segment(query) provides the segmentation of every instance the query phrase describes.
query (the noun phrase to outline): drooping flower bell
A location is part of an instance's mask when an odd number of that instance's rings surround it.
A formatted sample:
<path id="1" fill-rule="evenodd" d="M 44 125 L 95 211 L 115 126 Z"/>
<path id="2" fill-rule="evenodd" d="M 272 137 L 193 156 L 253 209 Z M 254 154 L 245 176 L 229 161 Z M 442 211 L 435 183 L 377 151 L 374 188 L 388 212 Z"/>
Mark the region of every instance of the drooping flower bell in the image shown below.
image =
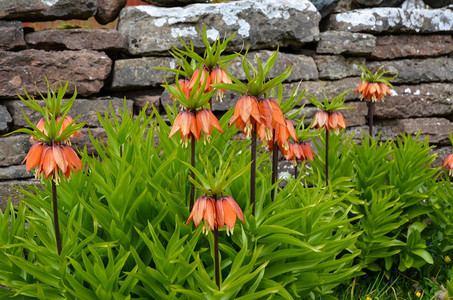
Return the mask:
<path id="1" fill-rule="evenodd" d="M 198 126 L 196 118 L 193 112 L 187 110 L 179 113 L 175 119 L 173 126 L 169 135 L 169 138 L 173 136 L 177 132 L 179 132 L 181 137 L 181 142 L 186 148 L 192 136 L 198 141 L 200 137 L 200 129 Z"/>
<path id="2" fill-rule="evenodd" d="M 226 231 L 227 235 L 233 234 L 234 226 L 236 222 L 236 217 L 240 219 L 243 223 L 244 221 L 243 214 L 241 209 L 234 199 L 230 196 L 223 196 L 215 201 L 216 205 L 216 213 L 217 225 L 223 228 L 226 224 Z"/>
<path id="3" fill-rule="evenodd" d="M 236 128 L 241 128 L 244 134 L 249 138 L 251 137 L 254 125 L 261 123 L 261 119 L 262 119 L 259 106 L 256 97 L 252 96 L 245 95 L 239 99 L 236 104 L 234 114 L 230 122 L 229 127 L 235 122 Z"/>
<path id="4" fill-rule="evenodd" d="M 284 152 L 286 160 L 291 161 L 292 161 L 294 165 L 297 165 L 297 159 L 301 161 L 305 161 L 307 159 L 311 161 L 313 161 L 313 153 L 310 144 L 306 142 L 298 143 L 300 142 L 296 142 L 294 143 L 290 143 L 288 151 L 285 154 Z"/>
<path id="5" fill-rule="evenodd" d="M 285 125 L 281 125 L 280 123 L 277 123 L 276 128 L 274 140 L 277 144 L 282 152 L 283 153 L 287 153 L 285 152 L 289 150 L 289 142 L 291 137 L 296 142 L 298 141 L 295 129 L 290 119 L 285 119 Z M 272 150 L 271 146 L 268 150 Z"/>
<path id="6" fill-rule="evenodd" d="M 278 124 L 286 126 L 286 122 L 283 114 L 276 100 L 272 98 L 268 99 L 262 99 L 258 101 L 261 115 L 262 117 L 262 122 L 258 124 L 257 128 L 257 132 L 263 142 L 270 141 L 273 139 L 273 130 L 276 129 L 277 125 Z"/>
<path id="7" fill-rule="evenodd" d="M 223 133 L 223 131 L 220 124 L 218 120 L 215 116 L 211 111 L 211 110 L 206 109 L 202 109 L 196 112 L 196 119 L 198 128 L 204 132 L 204 143 L 206 146 L 206 142 L 210 142 L 211 137 L 213 128 L 216 128 L 219 132 Z"/>
<path id="8" fill-rule="evenodd" d="M 195 225 L 197 228 L 203 218 L 204 220 L 203 233 L 208 234 L 209 229 L 213 230 L 217 228 L 216 209 L 214 202 L 214 198 L 203 195 L 197 199 L 193 207 L 190 215 L 186 223 L 186 225 L 193 219 Z"/>
<path id="9" fill-rule="evenodd" d="M 446 168 L 448 165 L 449 171 L 449 175 L 452 176 L 453 176 L 453 154 L 450 154 L 445 160 L 443 164 L 443 168 Z"/>
<path id="10" fill-rule="evenodd" d="M 226 83 L 231 84 L 232 80 L 228 77 L 226 72 L 223 69 L 215 67 L 217 68 L 213 68 L 210 74 L 210 82 L 211 84 L 222 83 Z M 224 93 L 225 95 L 226 90 L 224 89 L 217 89 L 216 92 L 216 99 L 218 99 L 221 103 L 223 99 L 223 97 Z"/>

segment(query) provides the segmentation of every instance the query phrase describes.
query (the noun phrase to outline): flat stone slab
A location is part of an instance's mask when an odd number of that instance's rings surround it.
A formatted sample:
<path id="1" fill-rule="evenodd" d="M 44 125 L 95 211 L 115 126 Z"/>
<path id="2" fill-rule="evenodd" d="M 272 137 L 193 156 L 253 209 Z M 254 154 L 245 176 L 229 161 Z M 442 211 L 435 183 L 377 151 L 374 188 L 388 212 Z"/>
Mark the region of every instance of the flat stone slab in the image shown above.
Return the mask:
<path id="1" fill-rule="evenodd" d="M 379 59 L 391 59 L 407 57 L 422 57 L 446 55 L 453 52 L 453 41 L 451 35 L 387 35 L 385 36 L 378 36 L 376 39 L 376 45 L 375 50 L 371 53 L 371 57 Z"/>
<path id="2" fill-rule="evenodd" d="M 16 98 L 18 93 L 24 97 L 24 87 L 30 96 L 37 96 L 36 86 L 43 94 L 47 89 L 44 77 L 45 75 L 53 88 L 58 83 L 59 79 L 63 84 L 70 79 L 70 83 L 67 92 L 72 93 L 76 84 L 78 95 L 85 96 L 98 93 L 103 86 L 105 80 L 109 74 L 111 69 L 112 61 L 105 53 L 86 50 L 76 51 L 48 51 L 31 49 L 17 52 L 0 51 L 0 65 L 2 66 L 0 70 L 0 98 Z"/>
<path id="3" fill-rule="evenodd" d="M 17 20 L 29 22 L 39 21 L 43 21 L 75 19 L 87 19 L 95 14 L 97 9 L 97 0 L 4 0 L 0 2 L 0 19 Z"/>
<path id="4" fill-rule="evenodd" d="M 0 29 L 1 33 L 0 38 L 0 50 L 6 50 L 21 49 L 26 47 L 26 44 L 24 38 L 23 24 L 19 21 L 0 21 Z"/>
<path id="5" fill-rule="evenodd" d="M 84 49 L 113 52 L 127 51 L 127 41 L 117 30 L 111 29 L 56 29 L 42 30 L 30 33 L 25 36 L 25 40 L 30 47 L 47 50 L 55 49 L 74 50 L 80 50 Z"/>
<path id="6" fill-rule="evenodd" d="M 33 176 L 35 175 L 31 172 L 26 172 L 26 169 L 24 164 L 23 166 L 17 165 L 12 165 L 14 166 L 4 167 L 0 168 L 0 181 L 5 180 L 26 179 L 35 177 Z"/>
<path id="7" fill-rule="evenodd" d="M 383 65 L 388 63 L 387 70 L 394 70 L 398 71 L 398 77 L 392 81 L 392 83 L 415 84 L 429 82 L 453 82 L 453 57 L 443 56 L 444 57 L 422 59 L 418 58 L 375 62 L 371 62 L 367 64 L 370 70 L 374 70 Z"/>
<path id="8" fill-rule="evenodd" d="M 15 135 L 4 137 L 0 135 L 0 167 L 4 167 L 21 164 L 32 144 L 29 138 L 29 135 L 21 134 L 15 134 Z"/>
<path id="9" fill-rule="evenodd" d="M 385 33 L 394 32 L 420 33 L 451 32 L 453 29 L 453 11 L 449 9 L 414 9 L 408 10 L 400 8 L 386 8 L 380 8 L 360 9 L 332 15 L 329 18 L 328 29 L 333 30 L 356 32 Z"/>
<path id="10" fill-rule="evenodd" d="M 141 88 L 146 87 L 156 87 L 165 83 L 164 77 L 170 83 L 174 83 L 175 73 L 156 69 L 156 67 L 175 68 L 176 66 L 176 60 L 169 57 L 146 57 L 144 58 L 128 59 L 118 60 L 114 61 L 112 80 L 110 87 L 113 90 L 121 90 L 139 87 Z"/>
<path id="11" fill-rule="evenodd" d="M 341 53 L 361 55 L 371 53 L 375 51 L 376 43 L 376 37 L 370 34 L 362 33 L 355 33 L 343 31 L 328 31 L 320 33 L 320 39 L 316 48 L 316 52 L 322 54 L 341 54 Z"/>
<path id="12" fill-rule="evenodd" d="M 404 118 L 440 116 L 445 117 L 450 117 L 453 113 L 453 84 L 443 83 L 431 83 L 427 84 L 415 85 L 409 86 L 405 85 L 401 86 L 395 86 L 393 90 L 393 95 L 387 96 L 384 102 L 380 101 L 376 102 L 375 118 L 386 119 L 400 119 Z"/>
<path id="13" fill-rule="evenodd" d="M 12 120 L 11 116 L 8 111 L 6 107 L 2 105 L 0 105 L 0 133 L 5 133 L 8 131 L 9 127 L 9 126 L 12 122 Z"/>
<path id="14" fill-rule="evenodd" d="M 71 109 L 70 115 L 74 118 L 80 114 L 80 117 L 77 122 L 86 122 L 86 127 L 100 127 L 101 125 L 98 119 L 96 112 L 99 112 L 103 117 L 106 110 L 110 113 L 110 103 L 111 103 L 117 115 L 119 115 L 119 110 L 123 108 L 124 100 L 120 98 L 102 97 L 103 98 L 85 99 L 76 99 Z M 4 102 L 11 112 L 14 122 L 14 126 L 18 128 L 29 127 L 29 126 L 22 114 L 22 109 L 29 119 L 35 124 L 43 117 L 38 113 L 32 110 L 21 101 L 19 100 L 13 100 Z M 133 107 L 133 102 L 127 99 L 127 109 L 131 111 Z M 36 101 L 41 105 L 45 105 L 43 100 Z"/>
<path id="15" fill-rule="evenodd" d="M 273 69 L 268 75 L 269 78 L 273 78 L 283 73 L 287 67 L 292 66 L 292 70 L 290 75 L 286 81 L 291 82 L 303 80 L 314 80 L 318 79 L 318 72 L 316 64 L 312 57 L 302 55 L 298 55 L 281 52 L 278 53 Z M 242 67 L 242 58 L 238 57 L 230 63 L 226 69 L 226 70 L 238 79 L 244 81 L 247 79 Z M 261 61 L 263 65 L 270 56 L 275 53 L 274 51 L 262 50 L 257 52 L 249 52 L 247 57 L 254 67 L 258 69 L 256 57 Z"/>
<path id="16" fill-rule="evenodd" d="M 174 46 L 181 48 L 180 36 L 186 43 L 192 39 L 196 49 L 204 49 L 198 30 L 206 25 L 208 39 L 212 42 L 218 37 L 222 38 L 227 37 L 237 32 L 236 36 L 229 44 L 230 50 L 242 50 L 249 44 L 251 50 L 289 46 L 300 46 L 308 42 L 312 42 L 318 40 L 320 15 L 312 3 L 307 0 L 283 0 L 279 1 L 267 0 L 244 0 L 223 3 L 209 4 L 194 4 L 183 7 L 167 8 L 152 6 L 144 6 L 126 7 L 121 12 L 118 25 L 119 32 L 128 38 L 129 52 L 134 55 L 150 55 L 170 51 Z"/>
<path id="17" fill-rule="evenodd" d="M 316 64 L 319 72 L 319 78 L 333 80 L 348 77 L 361 76 L 361 69 L 358 67 L 366 62 L 364 58 L 346 58 L 340 55 L 333 56 L 325 55 L 315 57 Z"/>

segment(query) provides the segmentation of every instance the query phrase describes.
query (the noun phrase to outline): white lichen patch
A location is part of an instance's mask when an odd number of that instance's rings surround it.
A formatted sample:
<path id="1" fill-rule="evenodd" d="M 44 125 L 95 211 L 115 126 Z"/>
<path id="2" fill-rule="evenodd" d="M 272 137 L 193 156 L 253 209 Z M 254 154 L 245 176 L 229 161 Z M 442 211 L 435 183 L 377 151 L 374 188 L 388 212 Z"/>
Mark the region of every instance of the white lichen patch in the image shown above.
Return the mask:
<path id="1" fill-rule="evenodd" d="M 420 90 L 417 89 L 413 94 L 414 95 L 420 95 Z"/>
<path id="2" fill-rule="evenodd" d="M 198 35 L 197 30 L 193 27 L 187 27 L 183 28 L 171 28 L 171 36 L 176 39 L 181 36 L 188 37 L 194 37 Z"/>
<path id="3" fill-rule="evenodd" d="M 412 9 L 408 10 L 400 8 L 373 8 L 369 9 L 354 10 L 349 12 L 337 14 L 335 19 L 339 23 L 346 23 L 348 30 L 373 30 L 379 32 L 389 30 L 394 31 L 398 29 L 404 31 L 427 32 L 449 31 L 453 30 L 453 11 L 448 9 Z"/>
<path id="4" fill-rule="evenodd" d="M 410 88 L 406 88 L 404 91 L 405 94 L 411 94 L 412 92 Z"/>
<path id="5" fill-rule="evenodd" d="M 208 39 L 215 40 L 220 37 L 219 31 L 214 28 L 211 28 L 206 31 Z"/>
<path id="6" fill-rule="evenodd" d="M 48 6 L 52 6 L 56 4 L 58 1 L 59 0 L 42 0 L 41 2 L 46 5 Z"/>
<path id="7" fill-rule="evenodd" d="M 251 25 L 243 18 L 251 13 L 259 11 L 265 15 L 268 19 L 288 19 L 292 16 L 291 12 L 295 10 L 301 12 L 317 12 L 315 7 L 309 0 L 281 0 L 277 1 L 269 0 L 245 0 L 238 2 L 231 2 L 211 4 L 194 4 L 183 7 L 166 8 L 154 6 L 138 6 L 128 9 L 136 9 L 155 19 L 151 22 L 156 26 L 161 27 L 166 24 L 170 25 L 189 22 L 187 21 L 208 14 L 219 14 L 224 23 L 228 26 L 238 25 L 239 29 L 237 31 L 241 37 L 248 37 Z M 214 31 L 211 31 L 208 36 L 215 39 L 217 36 Z M 192 36 L 192 29 L 186 33 Z"/>
<path id="8" fill-rule="evenodd" d="M 394 89 L 390 89 L 390 95 L 393 96 L 398 96 L 398 94 Z"/>

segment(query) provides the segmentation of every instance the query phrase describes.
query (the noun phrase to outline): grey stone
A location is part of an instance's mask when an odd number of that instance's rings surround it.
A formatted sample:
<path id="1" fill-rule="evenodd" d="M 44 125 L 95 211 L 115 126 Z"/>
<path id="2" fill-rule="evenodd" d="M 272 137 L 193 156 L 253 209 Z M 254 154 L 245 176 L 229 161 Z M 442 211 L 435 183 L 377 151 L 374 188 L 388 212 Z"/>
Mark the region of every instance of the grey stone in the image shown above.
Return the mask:
<path id="1" fill-rule="evenodd" d="M 273 78 L 284 72 L 287 67 L 292 66 L 292 70 L 290 75 L 286 81 L 291 82 L 303 80 L 311 80 L 318 79 L 318 71 L 315 62 L 312 57 L 301 55 L 297 55 L 280 52 L 278 54 L 273 68 L 268 75 L 269 78 Z M 247 79 L 242 67 L 242 58 L 239 57 L 233 60 L 226 70 L 239 80 L 244 81 Z M 264 66 L 266 60 L 275 52 L 263 50 L 258 52 L 250 52 L 247 57 L 254 67 L 258 69 L 256 57 L 261 61 Z"/>
<path id="2" fill-rule="evenodd" d="M 453 70 L 453 57 L 439 57 L 437 58 L 415 59 L 407 59 L 368 63 L 368 67 L 371 69 L 376 69 L 380 66 L 387 63 L 389 65 L 385 68 L 388 70 L 396 70 L 398 73 L 398 77 L 391 82 L 396 83 L 414 84 L 428 82 L 449 82 L 453 81 L 453 73 L 450 71 Z"/>
<path id="3" fill-rule="evenodd" d="M 0 1 L 0 19 L 17 20 L 30 22 L 37 21 L 46 21 L 68 19 L 86 19 L 94 15 L 97 9 L 97 0 L 54 0 L 50 1 L 46 0 L 16 0 L 12 1 L 8 0 Z"/>
<path id="4" fill-rule="evenodd" d="M 0 106 L 0 133 L 5 133 L 8 131 L 9 127 L 9 125 L 12 121 L 11 115 L 9 113 L 5 106 L 1 105 Z"/>
<path id="5" fill-rule="evenodd" d="M 113 90 L 120 90 L 141 87 L 156 87 L 165 83 L 164 77 L 166 78 L 168 83 L 174 83 L 175 73 L 156 69 L 156 67 L 176 68 L 176 62 L 173 58 L 167 57 L 147 57 L 144 58 L 116 60 L 114 64 L 113 71 L 112 80 L 110 88 Z"/>
<path id="6" fill-rule="evenodd" d="M 453 43 L 451 35 L 387 35 L 383 36 L 377 36 L 375 51 L 370 55 L 374 58 L 381 59 L 391 59 L 407 57 L 436 56 L 449 54 L 453 52 Z"/>
<path id="7" fill-rule="evenodd" d="M 376 42 L 376 38 L 372 35 L 364 33 L 354 33 L 342 31 L 328 31 L 320 33 L 320 39 L 316 48 L 317 53 L 334 54 L 340 54 L 344 53 L 349 54 L 367 54 L 371 53 L 375 50 Z"/>
<path id="8" fill-rule="evenodd" d="M 195 49 L 205 49 L 198 31 L 205 23 L 208 37 L 211 43 L 218 37 L 223 38 L 238 32 L 228 45 L 230 50 L 241 50 L 248 44 L 252 50 L 290 46 L 300 46 L 306 43 L 315 41 L 318 37 L 320 16 L 313 4 L 307 0 L 283 0 L 278 2 L 271 0 L 244 0 L 224 3 L 210 4 L 195 4 L 180 8 L 163 8 L 152 6 L 146 6 L 126 7 L 121 13 L 117 29 L 128 39 L 129 52 L 134 55 L 148 55 L 170 51 L 174 46 L 181 48 L 180 36 L 186 43 L 192 38 Z"/>
<path id="9" fill-rule="evenodd" d="M 88 100 L 86 99 L 76 99 L 71 109 L 70 115 L 74 118 L 80 114 L 80 118 L 76 121 L 77 123 L 86 122 L 86 127 L 97 127 L 101 126 L 96 113 L 99 112 L 103 116 L 105 111 L 110 112 L 110 103 L 111 103 L 117 115 L 119 114 L 119 109 L 123 107 L 124 100 L 120 98 L 103 97 Z M 22 111 L 26 114 L 30 121 L 32 121 L 35 125 L 43 116 L 32 110 L 21 101 L 19 100 L 12 100 L 10 101 L 5 101 L 5 103 L 11 112 L 14 122 L 15 127 L 30 127 L 23 116 Z M 133 103 L 132 101 L 127 100 L 127 109 L 132 111 Z M 41 105 L 45 105 L 43 100 L 36 101 Z"/>
<path id="10" fill-rule="evenodd" d="M 432 149 L 430 149 L 430 154 L 433 155 L 437 155 L 436 159 L 435 160 L 432 164 L 432 167 L 442 167 L 445 160 L 448 156 L 449 154 L 453 153 L 452 147 L 450 146 L 446 146 L 448 147 L 436 147 Z"/>
<path id="11" fill-rule="evenodd" d="M 98 5 L 97 10 L 95 16 L 96 21 L 99 23 L 104 25 L 109 23 L 113 21 L 118 17 L 121 10 L 126 4 L 128 0 L 98 0 Z"/>
<path id="12" fill-rule="evenodd" d="M 321 14 L 321 15 L 323 18 L 328 15 L 333 11 L 340 1 L 341 0 L 310 0 Z"/>
<path id="13" fill-rule="evenodd" d="M 453 0 L 424 0 L 423 2 L 433 8 L 439 8 L 448 6 L 453 4 Z"/>
<path id="14" fill-rule="evenodd" d="M 0 167 L 5 167 L 7 166 L 21 164 L 27 153 L 29 149 L 32 145 L 32 143 L 29 136 L 24 134 L 19 134 L 15 135 L 5 137 L 0 136 Z"/>
<path id="15" fill-rule="evenodd" d="M 308 96 L 308 93 L 312 94 L 313 96 L 322 101 L 323 99 L 323 88 L 329 100 L 342 93 L 347 90 L 350 90 L 345 96 L 346 101 L 359 99 L 359 96 L 352 91 L 357 88 L 361 81 L 360 77 L 352 77 L 333 81 L 324 81 L 326 82 L 319 81 L 310 81 L 301 83 L 301 89 L 303 89 L 307 92 L 306 96 Z"/>
<path id="16" fill-rule="evenodd" d="M 434 116 L 441 117 L 451 117 L 453 113 L 453 84 L 439 83 L 431 83 L 412 86 L 405 85 L 401 86 L 395 86 L 392 92 L 392 95 L 386 97 L 384 102 L 376 101 L 375 118 L 388 119 L 395 119 L 419 117 L 430 117 Z"/>
<path id="17" fill-rule="evenodd" d="M 18 190 L 26 188 L 30 186 L 39 184 L 39 180 L 26 180 L 24 181 L 10 181 L 0 182 L 0 210 L 4 211 L 8 202 L 8 199 L 11 198 L 12 204 L 16 206 L 19 204 L 20 200 L 23 196 Z"/>
<path id="18" fill-rule="evenodd" d="M 404 3 L 406 1 L 404 0 L 352 0 L 354 4 L 355 4 L 360 7 L 397 7 Z"/>
<path id="19" fill-rule="evenodd" d="M 0 29 L 1 33 L 0 38 L 0 50 L 9 50 L 25 48 L 26 44 L 24 38 L 23 24 L 19 21 L 0 21 Z"/>
<path id="20" fill-rule="evenodd" d="M 416 33 L 451 32 L 453 28 L 453 11 L 448 9 L 414 9 L 408 10 L 400 8 L 372 8 L 368 9 L 360 9 L 338 14 L 332 14 L 329 18 L 328 29 L 335 30 L 355 32 L 363 32 L 386 33 L 390 32 L 403 33 L 405 32 Z"/>
<path id="21" fill-rule="evenodd" d="M 25 179 L 34 177 L 34 174 L 31 172 L 26 172 L 26 170 L 25 165 L 21 166 L 15 165 L 12 166 L 0 168 L 0 181 L 4 180 Z"/>
<path id="22" fill-rule="evenodd" d="M 201 3 L 208 3 L 212 1 L 208 0 L 143 0 L 144 2 L 152 4 L 157 6 L 168 7 L 174 7 L 185 6 L 190 4 Z"/>
<path id="23" fill-rule="evenodd" d="M 105 53 L 86 50 L 76 51 L 47 51 L 31 49 L 17 52 L 0 51 L 0 64 L 2 67 L 0 70 L 0 98 L 13 97 L 17 97 L 18 94 L 24 96 L 24 88 L 30 96 L 34 96 L 38 95 L 37 88 L 44 93 L 47 89 L 46 82 L 44 76 L 46 76 L 49 83 L 53 89 L 59 80 L 63 83 L 70 79 L 70 83 L 67 92 L 72 93 L 76 85 L 78 95 L 85 96 L 98 93 L 103 86 L 104 82 L 111 70 L 111 59 Z"/>
<path id="24" fill-rule="evenodd" d="M 76 29 L 56 29 L 42 30 L 30 33 L 26 35 L 25 39 L 28 45 L 34 48 L 49 50 L 55 49 L 74 50 L 79 50 L 86 49 L 99 51 L 118 52 L 120 51 L 127 52 L 127 41 L 117 30 L 109 29 L 84 29 L 78 28 Z"/>
<path id="25" fill-rule="evenodd" d="M 358 65 L 364 65 L 365 59 L 363 58 L 345 58 L 340 55 L 335 56 L 316 56 L 315 59 L 318 68 L 319 74 L 319 79 L 339 79 L 347 77 L 360 76 L 361 74 L 361 70 Z"/>
<path id="26" fill-rule="evenodd" d="M 384 120 L 379 120 L 375 121 L 374 130 L 376 136 L 382 130 L 381 140 L 391 139 L 394 140 L 402 133 L 410 134 L 414 136 L 420 131 L 420 138 L 424 139 L 428 136 L 430 144 L 443 145 L 451 145 L 449 138 L 449 133 L 453 128 L 453 123 L 446 119 L 442 118 L 414 118 L 410 119 Z M 351 131 L 355 133 L 355 138 L 361 139 L 362 135 L 362 131 L 368 133 L 368 126 L 361 126 L 352 128 Z"/>

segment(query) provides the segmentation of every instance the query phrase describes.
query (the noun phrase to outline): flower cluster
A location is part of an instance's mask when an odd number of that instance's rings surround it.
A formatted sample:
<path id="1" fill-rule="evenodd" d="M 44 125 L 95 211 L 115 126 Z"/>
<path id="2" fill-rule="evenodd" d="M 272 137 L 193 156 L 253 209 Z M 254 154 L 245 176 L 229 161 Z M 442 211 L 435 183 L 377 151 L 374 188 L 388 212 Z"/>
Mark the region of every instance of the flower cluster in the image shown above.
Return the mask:
<path id="1" fill-rule="evenodd" d="M 315 115 L 314 120 L 312 127 L 312 128 L 316 127 L 319 129 L 326 128 L 327 130 L 331 130 L 333 129 L 335 133 L 339 132 L 340 128 L 346 128 L 346 123 L 341 113 L 337 111 L 331 112 L 322 111 L 318 111 Z"/>
<path id="2" fill-rule="evenodd" d="M 27 154 L 22 163 L 26 162 L 26 170 L 27 172 L 36 167 L 36 178 L 47 179 L 52 176 L 55 182 L 60 182 L 59 170 L 68 179 L 71 173 L 82 169 L 82 163 L 80 159 L 73 149 L 70 146 L 70 138 L 76 137 L 80 137 L 82 131 L 76 130 L 69 135 L 69 137 L 59 142 L 55 142 L 55 138 L 51 143 L 41 140 L 34 135 L 29 136 L 31 140 L 35 140 L 35 142 Z M 75 125 L 74 120 L 69 116 L 65 116 L 64 118 L 58 117 L 55 120 L 56 123 L 61 125 L 58 135 L 59 137 L 69 127 Z M 48 128 L 51 121 L 41 118 L 36 126 L 36 129 L 45 135 L 49 137 Z"/>
<path id="3" fill-rule="evenodd" d="M 236 217 L 240 219 L 243 223 L 244 220 L 242 210 L 236 202 L 231 196 L 223 196 L 218 199 L 204 195 L 197 199 L 186 223 L 186 226 L 192 219 L 197 228 L 203 218 L 204 220 L 203 233 L 208 234 L 209 230 L 214 230 L 220 228 L 226 227 L 227 236 L 233 233 L 235 222 L 236 224 Z"/>
<path id="4" fill-rule="evenodd" d="M 389 73 L 394 73 L 394 71 L 381 71 L 386 65 L 382 65 L 374 74 L 365 66 L 359 66 L 362 70 L 361 77 L 362 81 L 359 85 L 354 91 L 355 93 L 359 93 L 361 94 L 360 98 L 368 100 L 375 103 L 378 99 L 384 101 L 386 95 L 391 95 L 391 92 L 389 86 L 392 87 L 390 80 L 396 79 L 396 75 L 389 77 L 383 77 Z"/>

